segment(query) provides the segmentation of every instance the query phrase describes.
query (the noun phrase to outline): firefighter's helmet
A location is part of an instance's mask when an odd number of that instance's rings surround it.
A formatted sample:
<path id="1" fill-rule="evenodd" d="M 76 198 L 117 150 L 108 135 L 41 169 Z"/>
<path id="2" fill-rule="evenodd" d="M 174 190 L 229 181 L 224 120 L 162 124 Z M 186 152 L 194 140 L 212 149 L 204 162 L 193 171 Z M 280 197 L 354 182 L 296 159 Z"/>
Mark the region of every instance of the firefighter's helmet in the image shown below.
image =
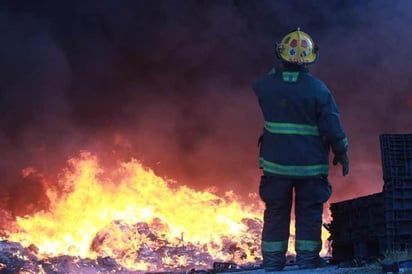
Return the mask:
<path id="1" fill-rule="evenodd" d="M 318 49 L 313 40 L 308 34 L 300 30 L 300 27 L 295 30 L 290 32 L 283 37 L 280 42 L 276 44 L 276 56 L 286 62 L 300 65 L 305 64 L 310 64 L 315 62 L 318 57 Z"/>

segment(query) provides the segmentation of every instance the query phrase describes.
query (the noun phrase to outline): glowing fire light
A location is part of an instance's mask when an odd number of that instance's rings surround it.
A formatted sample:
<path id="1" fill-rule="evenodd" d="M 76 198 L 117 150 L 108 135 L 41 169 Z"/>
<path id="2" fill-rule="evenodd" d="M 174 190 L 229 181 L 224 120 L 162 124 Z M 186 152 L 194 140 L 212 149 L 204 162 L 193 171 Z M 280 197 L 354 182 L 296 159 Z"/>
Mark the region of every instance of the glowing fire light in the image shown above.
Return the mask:
<path id="1" fill-rule="evenodd" d="M 97 157 L 88 152 L 81 152 L 80 157 L 70 159 L 68 168 L 64 169 L 59 180 L 60 192 L 52 188 L 48 188 L 47 195 L 50 201 L 50 209 L 16 220 L 19 231 L 9 234 L 9 240 L 19 242 L 26 246 L 34 245 L 38 255 L 44 257 L 66 255 L 94 258 L 98 256 L 107 256 L 115 259 L 127 268 L 143 270 L 160 270 L 145 260 L 153 250 L 162 250 L 161 264 L 172 267 L 184 267 L 189 265 L 190 256 L 205 256 L 214 260 L 230 261 L 238 263 L 256 262 L 259 258 L 261 220 L 263 209 L 257 197 L 252 197 L 257 206 L 251 202 L 245 205 L 240 202 L 233 193 L 229 191 L 223 199 L 209 191 L 196 191 L 185 186 L 173 187 L 173 182 L 165 180 L 155 175 L 153 171 L 144 167 L 137 160 L 132 160 L 110 170 L 103 170 L 99 165 Z M 26 175 L 37 171 L 29 168 L 24 171 Z M 175 255 L 165 247 L 174 246 Z M 323 238 L 328 237 L 327 233 L 323 233 Z M 325 248 L 321 253 L 326 254 Z"/>

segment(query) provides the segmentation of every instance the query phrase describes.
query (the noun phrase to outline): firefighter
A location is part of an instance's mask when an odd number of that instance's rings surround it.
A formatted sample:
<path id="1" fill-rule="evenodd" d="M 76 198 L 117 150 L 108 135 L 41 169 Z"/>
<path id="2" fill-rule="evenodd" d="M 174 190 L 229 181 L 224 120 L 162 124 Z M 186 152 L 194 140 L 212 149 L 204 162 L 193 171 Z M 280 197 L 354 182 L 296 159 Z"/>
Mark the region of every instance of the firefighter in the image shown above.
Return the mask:
<path id="1" fill-rule="evenodd" d="M 321 235 L 323 205 L 329 199 L 332 190 L 328 179 L 330 150 L 333 154 L 333 164 L 342 164 L 342 175 L 346 176 L 349 172 L 348 141 L 342 126 L 337 105 L 330 91 L 324 83 L 309 72 L 308 65 L 316 61 L 319 54 L 317 46 L 308 34 L 298 28 L 286 34 L 276 45 L 276 55 L 281 61 L 279 66 L 263 76 L 253 84 L 253 90 L 257 96 L 264 120 L 263 134 L 259 139 L 260 152 L 259 165 L 263 172 L 259 187 L 259 194 L 265 206 L 261 248 L 263 259 L 262 267 L 267 271 L 278 271 L 284 268 L 286 261 L 285 257 L 288 247 L 291 210 L 294 196 L 295 220 L 295 237 L 296 262 L 300 269 L 318 268 L 322 261 L 319 255 L 322 246 Z"/>

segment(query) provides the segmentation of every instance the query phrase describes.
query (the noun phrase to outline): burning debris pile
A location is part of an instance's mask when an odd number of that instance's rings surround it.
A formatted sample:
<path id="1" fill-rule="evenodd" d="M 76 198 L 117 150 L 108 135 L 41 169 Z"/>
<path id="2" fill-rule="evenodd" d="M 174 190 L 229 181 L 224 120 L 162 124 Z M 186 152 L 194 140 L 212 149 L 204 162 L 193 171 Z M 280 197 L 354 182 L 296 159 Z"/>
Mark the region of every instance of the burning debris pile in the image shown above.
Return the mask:
<path id="1" fill-rule="evenodd" d="M 129 271 L 120 265 L 116 263 L 116 261 L 109 257 L 98 257 L 95 259 L 83 259 L 77 256 L 71 256 L 63 255 L 55 257 L 44 258 L 42 259 L 36 256 L 36 249 L 33 245 L 26 248 L 22 247 L 22 245 L 18 243 L 6 241 L 0 241 L 0 273 L 9 274 L 19 273 L 23 274 L 32 274 L 45 273 L 45 274 L 66 273 L 134 273 Z"/>
<path id="2" fill-rule="evenodd" d="M 164 233 L 168 225 L 161 223 L 160 219 L 156 219 L 150 224 L 141 222 L 131 225 L 123 221 L 115 221 L 97 233 L 91 244 L 90 248 L 96 255 L 94 259 L 84 258 L 77 256 L 62 255 L 58 256 L 41 258 L 38 253 L 38 247 L 31 245 L 25 248 L 19 243 L 7 241 L 0 241 L 0 273 L 136 273 L 144 271 L 169 271 L 199 269 L 207 269 L 217 261 L 210 249 L 220 248 L 222 254 L 231 262 L 247 262 L 248 255 L 256 255 L 253 259 L 258 260 L 258 244 L 262 225 L 261 221 L 256 219 L 245 219 L 241 221 L 247 228 L 247 237 L 238 242 L 233 241 L 229 235 L 222 238 L 220 243 L 196 244 L 184 240 L 183 236 L 173 244 Z"/>
<path id="3" fill-rule="evenodd" d="M 236 242 L 231 235 L 224 235 L 223 231 L 219 242 L 197 243 L 184 240 L 184 235 L 172 242 L 165 233 L 167 229 L 167 225 L 161 223 L 159 219 L 155 219 L 153 223 L 149 224 L 144 222 L 140 222 L 132 225 L 119 221 L 115 221 L 98 233 L 94 239 L 92 244 L 91 249 L 101 256 L 105 256 L 107 251 L 113 255 L 117 261 L 129 265 L 141 265 L 147 270 L 173 270 L 180 269 L 184 270 L 195 269 L 204 269 L 210 267 L 218 258 L 212 254 L 219 250 L 220 252 L 220 258 L 230 262 L 243 263 L 250 261 L 255 261 L 259 259 L 258 246 L 262 224 L 260 220 L 252 219 L 245 219 L 241 221 L 245 225 L 246 231 L 244 231 L 246 237 Z"/>
<path id="4" fill-rule="evenodd" d="M 2 273 L 11 273 L 18 268 L 23 273 L 134 273 L 131 271 L 156 271 L 202 269 L 208 268 L 216 261 L 238 264 L 256 263 L 260 258 L 259 250 L 262 225 L 260 207 L 242 204 L 233 193 L 228 193 L 222 198 L 209 191 L 196 191 L 185 186 L 172 187 L 170 182 L 156 176 L 153 172 L 134 160 L 109 169 L 100 166 L 97 157 L 85 151 L 77 158 L 70 159 L 68 168 L 64 169 L 57 183 L 44 182 L 44 186 L 49 186 L 46 192 L 50 203 L 49 208 L 24 217 L 18 217 L 7 225 L 1 233 L 0 260 Z M 30 172 L 39 172 L 32 168 Z"/>

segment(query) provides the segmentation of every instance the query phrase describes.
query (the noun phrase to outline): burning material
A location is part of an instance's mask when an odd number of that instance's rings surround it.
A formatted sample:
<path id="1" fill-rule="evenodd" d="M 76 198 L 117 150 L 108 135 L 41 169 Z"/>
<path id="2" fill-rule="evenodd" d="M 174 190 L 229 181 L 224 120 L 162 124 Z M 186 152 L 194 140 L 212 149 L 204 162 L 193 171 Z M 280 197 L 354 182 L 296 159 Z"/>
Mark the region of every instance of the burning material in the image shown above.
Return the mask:
<path id="1" fill-rule="evenodd" d="M 181 268 L 194 265 L 206 265 L 216 260 L 230 260 L 238 263 L 256 261 L 259 257 L 258 251 L 261 225 L 259 207 L 253 208 L 241 205 L 233 193 L 227 193 L 226 198 L 221 198 L 211 192 L 197 192 L 185 186 L 173 187 L 173 183 L 158 177 L 150 170 L 145 168 L 135 160 L 125 163 L 120 163 L 118 167 L 104 170 L 99 166 L 97 157 L 83 151 L 79 158 L 69 159 L 69 165 L 60 176 L 59 189 L 51 187 L 47 188 L 47 195 L 50 201 L 50 209 L 32 215 L 16 219 L 16 229 L 11 229 L 5 239 L 20 243 L 24 246 L 35 246 L 35 253 L 40 258 L 47 258 L 65 255 L 85 258 L 110 257 L 127 268 L 142 270 L 161 270 L 167 268 Z"/>
<path id="2" fill-rule="evenodd" d="M 130 265 L 140 261 L 143 269 L 155 271 L 160 269 L 163 270 L 203 268 L 209 267 L 217 258 L 210 252 L 215 249 L 218 249 L 223 259 L 235 262 L 242 262 L 255 261 L 259 254 L 256 245 L 260 236 L 261 223 L 258 220 L 246 219 L 241 222 L 249 225 L 244 233 L 247 237 L 238 242 L 231 238 L 230 235 L 225 236 L 222 231 L 220 242 L 193 243 L 189 241 L 185 241 L 183 237 L 172 242 L 167 236 L 168 232 L 166 225 L 161 224 L 160 220 L 156 219 L 151 224 L 140 222 L 133 225 L 130 225 L 122 221 L 115 221 L 98 233 L 94 239 L 91 248 L 94 251 L 98 254 L 104 255 L 108 252 L 125 263 Z M 159 224 L 163 229 L 158 229 Z M 250 236 L 246 235 L 249 230 Z M 248 259 L 251 255 L 252 260 Z"/>
<path id="3" fill-rule="evenodd" d="M 27 273 L 49 273 L 52 268 L 64 272 L 68 269 L 90 268 L 104 273 L 103 268 L 114 273 L 133 273 L 130 271 L 152 271 L 185 270 L 210 267 L 216 261 L 230 262 L 239 265 L 260 262 L 260 237 L 262 226 L 261 218 L 263 209 L 261 204 L 253 205 L 252 201 L 244 205 L 231 191 L 222 198 L 210 191 L 196 191 L 185 186 L 178 186 L 155 175 L 153 171 L 144 167 L 136 160 L 119 163 L 117 167 L 104 168 L 100 166 L 97 157 L 87 152 L 82 152 L 78 158 L 69 159 L 68 166 L 60 175 L 57 186 L 45 181 L 50 206 L 47 211 L 41 211 L 29 216 L 19 217 L 13 222 L 8 224 L 0 239 L 4 239 L 0 253 L 3 259 L 0 263 L 23 269 L 30 269 Z M 25 176 L 35 173 L 35 169 L 25 169 Z M 4 251 L 11 245 L 16 250 L 12 252 Z M 76 273 L 97 273 L 84 271 Z M 258 202 L 258 197 L 251 197 Z"/>
<path id="4" fill-rule="evenodd" d="M 19 243 L 4 241 L 0 241 L 0 273 L 38 274 L 39 273 L 45 274 L 52 273 L 104 273 L 134 273 L 117 264 L 113 259 L 106 257 L 98 257 L 94 259 L 83 259 L 79 257 L 63 255 L 59 256 L 40 259 L 33 252 L 30 247 L 26 248 L 22 247 Z"/>

